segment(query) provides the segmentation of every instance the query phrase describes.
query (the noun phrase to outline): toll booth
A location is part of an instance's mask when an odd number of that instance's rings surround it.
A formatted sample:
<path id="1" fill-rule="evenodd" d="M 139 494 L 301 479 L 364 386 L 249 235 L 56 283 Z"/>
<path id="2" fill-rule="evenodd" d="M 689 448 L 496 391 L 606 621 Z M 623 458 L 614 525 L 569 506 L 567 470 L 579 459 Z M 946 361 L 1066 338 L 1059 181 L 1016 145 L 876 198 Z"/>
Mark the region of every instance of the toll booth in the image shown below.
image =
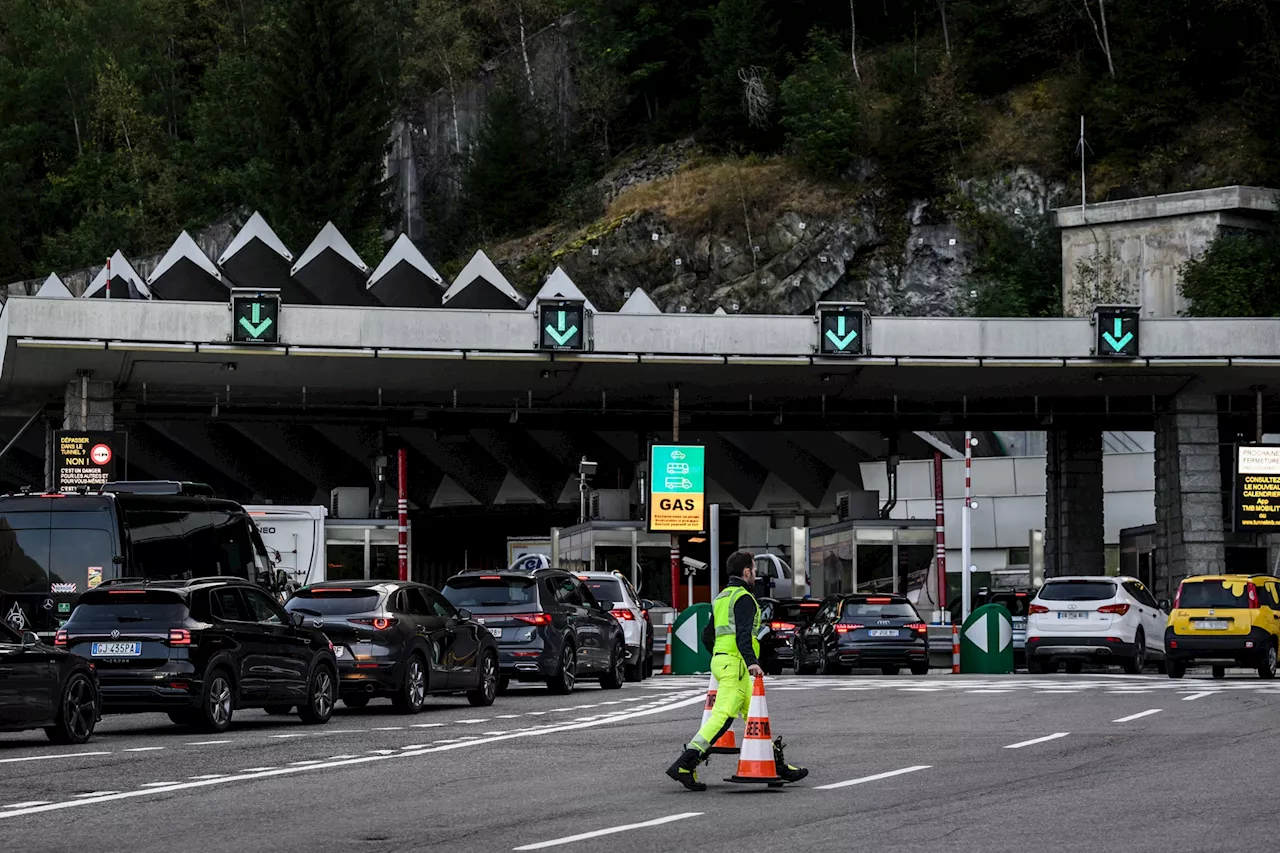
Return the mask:
<path id="1" fill-rule="evenodd" d="M 395 580 L 399 578 L 398 555 L 398 519 L 346 519 L 329 517 L 324 523 L 327 580 L 358 580 L 362 579 Z M 408 532 L 409 564 L 413 568 L 413 533 L 411 524 Z"/>
<path id="2" fill-rule="evenodd" d="M 593 520 L 582 524 L 552 530 L 551 542 L 552 564 L 571 571 L 616 571 L 631 579 L 632 584 L 643 597 L 670 602 L 671 596 L 670 560 L 671 536 L 667 533 L 650 533 L 644 521 Z"/>
<path id="3" fill-rule="evenodd" d="M 846 519 L 832 524 L 811 528 L 809 535 L 809 584 L 812 597 L 817 598 L 843 593 L 897 593 L 909 596 L 925 615 L 937 605 L 935 554 L 935 523 L 933 519 Z"/>
<path id="4" fill-rule="evenodd" d="M 1156 579 L 1154 571 L 1154 543 L 1157 525 L 1150 524 L 1121 529 L 1119 533 L 1119 573 L 1126 576 L 1135 577 L 1150 589 L 1157 589 Z"/>

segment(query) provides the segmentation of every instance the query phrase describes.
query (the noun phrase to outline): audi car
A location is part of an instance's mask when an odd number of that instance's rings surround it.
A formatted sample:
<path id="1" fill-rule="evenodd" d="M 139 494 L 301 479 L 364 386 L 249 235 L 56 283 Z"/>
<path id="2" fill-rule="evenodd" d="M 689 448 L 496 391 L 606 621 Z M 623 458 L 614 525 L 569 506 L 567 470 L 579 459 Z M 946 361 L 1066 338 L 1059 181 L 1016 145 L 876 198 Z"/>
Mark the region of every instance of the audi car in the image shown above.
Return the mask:
<path id="1" fill-rule="evenodd" d="M 807 628 L 797 633 L 794 664 L 797 672 L 804 674 L 846 673 L 855 668 L 879 668 L 884 675 L 897 675 L 905 665 L 914 675 L 924 675 L 929 671 L 927 625 L 904 595 L 845 594 L 826 598 Z"/>
<path id="2" fill-rule="evenodd" d="M 308 624 L 324 631 L 333 643 L 339 671 L 339 692 L 345 706 L 363 709 L 374 697 L 388 697 L 399 712 L 413 714 L 422 710 L 429 694 L 465 693 L 472 706 L 489 706 L 495 699 L 498 676 L 498 647 L 492 635 L 464 609 L 458 610 L 435 589 L 418 583 L 390 581 L 337 581 L 314 584 L 297 591 L 284 605 L 289 612 L 306 617 Z"/>

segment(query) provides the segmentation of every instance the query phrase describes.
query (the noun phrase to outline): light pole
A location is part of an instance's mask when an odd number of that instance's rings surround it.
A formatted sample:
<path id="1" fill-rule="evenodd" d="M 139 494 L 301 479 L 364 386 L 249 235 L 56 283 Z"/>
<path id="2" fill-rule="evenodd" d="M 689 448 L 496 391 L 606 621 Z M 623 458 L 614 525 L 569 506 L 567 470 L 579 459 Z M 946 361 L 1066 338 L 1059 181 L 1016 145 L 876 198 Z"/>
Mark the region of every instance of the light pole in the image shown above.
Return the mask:
<path id="1" fill-rule="evenodd" d="M 977 504 L 971 499 L 971 477 L 972 447 L 977 443 L 970 431 L 965 431 L 965 472 L 964 503 L 962 511 L 962 581 L 961 624 L 970 616 L 972 575 L 971 554 L 971 513 Z"/>
<path id="2" fill-rule="evenodd" d="M 579 524 L 584 524 L 587 520 L 587 485 L 588 479 L 596 473 L 598 463 L 589 461 L 584 455 L 581 460 L 579 466 L 579 473 L 580 511 Z"/>

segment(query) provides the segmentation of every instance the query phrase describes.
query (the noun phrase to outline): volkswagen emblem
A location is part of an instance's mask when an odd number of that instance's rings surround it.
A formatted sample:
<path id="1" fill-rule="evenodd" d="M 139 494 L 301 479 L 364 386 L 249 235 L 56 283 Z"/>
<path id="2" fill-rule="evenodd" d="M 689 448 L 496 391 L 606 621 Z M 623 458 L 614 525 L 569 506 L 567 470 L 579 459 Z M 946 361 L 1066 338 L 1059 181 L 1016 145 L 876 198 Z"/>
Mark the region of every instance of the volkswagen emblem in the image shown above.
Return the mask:
<path id="1" fill-rule="evenodd" d="M 121 632 L 117 629 L 114 629 L 110 632 L 110 636 L 114 639 L 119 638 Z"/>

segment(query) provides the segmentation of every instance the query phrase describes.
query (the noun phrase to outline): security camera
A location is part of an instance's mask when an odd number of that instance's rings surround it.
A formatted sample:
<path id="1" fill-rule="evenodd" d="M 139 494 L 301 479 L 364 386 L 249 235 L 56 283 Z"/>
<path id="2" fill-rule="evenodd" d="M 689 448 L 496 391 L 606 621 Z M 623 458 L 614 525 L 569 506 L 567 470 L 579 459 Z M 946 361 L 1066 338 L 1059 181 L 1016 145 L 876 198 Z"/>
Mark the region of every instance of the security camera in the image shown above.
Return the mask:
<path id="1" fill-rule="evenodd" d="M 688 571 L 695 572 L 699 572 L 707 569 L 708 565 L 709 564 L 689 557 L 685 557 L 681 560 Z"/>
<path id="2" fill-rule="evenodd" d="M 598 463 L 592 462 L 583 457 L 580 462 L 579 469 L 580 476 L 585 477 L 590 477 L 596 474 Z"/>

